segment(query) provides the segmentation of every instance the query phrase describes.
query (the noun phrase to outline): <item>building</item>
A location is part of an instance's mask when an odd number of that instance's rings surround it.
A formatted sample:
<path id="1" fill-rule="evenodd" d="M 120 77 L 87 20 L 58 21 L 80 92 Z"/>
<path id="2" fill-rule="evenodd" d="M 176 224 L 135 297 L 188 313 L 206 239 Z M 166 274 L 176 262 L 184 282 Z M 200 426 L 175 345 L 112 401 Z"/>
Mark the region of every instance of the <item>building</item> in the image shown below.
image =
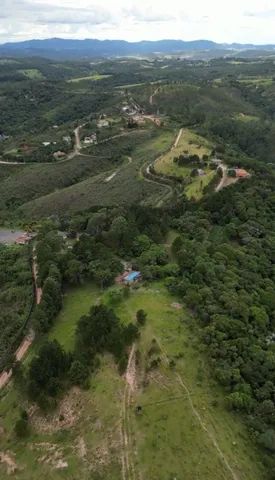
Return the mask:
<path id="1" fill-rule="evenodd" d="M 25 245 L 29 243 L 32 240 L 33 236 L 33 235 L 26 233 L 24 233 L 15 240 L 15 243 L 19 245 Z"/>
<path id="2" fill-rule="evenodd" d="M 105 119 L 101 119 L 97 122 L 97 126 L 98 128 L 107 127 L 109 126 L 109 121 Z"/>
<path id="3" fill-rule="evenodd" d="M 69 136 L 63 136 L 62 138 L 65 143 L 70 144 L 71 142 L 71 137 Z"/>
<path id="4" fill-rule="evenodd" d="M 129 284 L 135 283 L 141 279 L 141 272 L 137 271 L 131 271 L 131 272 L 127 274 L 128 275 L 124 277 L 124 283 Z"/>
<path id="5" fill-rule="evenodd" d="M 64 157 L 65 155 L 66 157 L 66 153 L 62 151 L 57 151 L 56 153 L 55 151 L 53 155 L 55 159 L 59 159 Z"/>
<path id="6" fill-rule="evenodd" d="M 249 171 L 248 173 L 245 169 L 237 168 L 235 169 L 236 177 L 237 178 L 246 178 L 250 177 Z"/>
<path id="7" fill-rule="evenodd" d="M 86 144 L 92 144 L 97 143 L 97 137 L 96 133 L 92 133 L 90 136 L 86 136 L 83 143 Z"/>

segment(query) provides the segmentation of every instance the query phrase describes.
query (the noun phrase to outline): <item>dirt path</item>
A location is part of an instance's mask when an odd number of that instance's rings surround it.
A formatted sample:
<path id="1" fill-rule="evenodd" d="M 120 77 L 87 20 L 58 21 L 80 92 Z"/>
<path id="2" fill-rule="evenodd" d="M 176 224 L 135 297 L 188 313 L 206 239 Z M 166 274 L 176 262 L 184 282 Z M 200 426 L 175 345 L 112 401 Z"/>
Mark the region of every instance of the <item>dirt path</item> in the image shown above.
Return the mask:
<path id="1" fill-rule="evenodd" d="M 161 155 L 146 167 L 146 173 L 149 174 L 154 177 L 154 179 L 150 179 L 146 177 L 142 174 L 142 171 L 144 167 L 144 164 L 140 169 L 140 174 L 145 181 L 153 183 L 165 187 L 168 191 L 158 202 L 156 206 L 158 208 L 162 206 L 167 197 L 171 196 L 173 193 L 173 187 L 161 181 L 157 175 L 154 176 L 150 171 L 150 168 L 154 166 L 157 161 L 163 156 Z M 173 145 L 172 146 L 170 151 L 177 147 L 178 144 L 180 139 L 183 132 L 183 128 L 181 128 L 177 136 Z"/>
<path id="2" fill-rule="evenodd" d="M 123 166 L 119 169 L 115 171 L 107 177 L 104 181 L 105 183 L 109 183 L 125 166 L 127 166 L 132 163 L 132 157 L 128 156 L 127 159 L 128 159 L 128 163 L 125 165 L 121 165 Z"/>
<path id="3" fill-rule="evenodd" d="M 238 178 L 228 176 L 228 169 L 226 165 L 225 164 L 221 164 L 220 167 L 222 170 L 222 177 L 219 183 L 215 189 L 215 192 L 218 192 L 227 186 L 228 186 L 237 182 L 238 180 Z"/>
<path id="4" fill-rule="evenodd" d="M 183 132 L 183 128 L 181 128 L 179 132 L 172 148 L 176 148 L 177 147 Z"/>
<path id="5" fill-rule="evenodd" d="M 188 387 L 184 382 L 182 376 L 178 373 L 176 373 L 177 380 L 180 385 L 184 390 L 187 395 L 188 400 L 193 414 L 197 419 L 201 427 L 207 435 L 211 441 L 217 452 L 220 459 L 230 473 L 233 480 L 239 480 L 239 478 L 234 471 L 230 465 L 227 459 L 223 453 L 214 435 L 208 428 L 197 409 L 195 407 L 193 402 L 191 393 Z M 167 366 L 169 366 L 169 359 L 159 340 L 157 340 L 160 349 L 162 353 L 162 356 Z"/>
<path id="6" fill-rule="evenodd" d="M 149 100 L 149 104 L 152 105 L 153 105 L 153 99 L 156 94 L 157 94 L 160 89 L 160 87 L 157 87 L 154 92 L 150 95 Z"/>
<path id="7" fill-rule="evenodd" d="M 33 329 L 30 329 L 29 333 L 25 336 L 15 353 L 15 357 L 18 362 L 22 360 L 30 347 L 34 341 L 35 335 Z M 37 285 L 38 271 L 37 261 L 35 247 L 33 249 L 33 261 L 32 265 L 33 279 L 35 290 L 35 295 L 36 305 L 40 304 L 42 296 L 42 289 Z M 4 387 L 9 381 L 12 375 L 12 370 L 7 371 L 9 372 L 3 371 L 0 376 L 0 389 Z"/>
<path id="8" fill-rule="evenodd" d="M 134 462 L 134 453 L 132 435 L 131 427 L 130 410 L 132 395 L 135 390 L 136 384 L 136 348 L 134 343 L 131 350 L 125 375 L 126 384 L 124 391 L 121 413 L 121 436 L 122 450 L 121 454 L 122 476 L 122 480 L 136 480 L 136 472 Z"/>

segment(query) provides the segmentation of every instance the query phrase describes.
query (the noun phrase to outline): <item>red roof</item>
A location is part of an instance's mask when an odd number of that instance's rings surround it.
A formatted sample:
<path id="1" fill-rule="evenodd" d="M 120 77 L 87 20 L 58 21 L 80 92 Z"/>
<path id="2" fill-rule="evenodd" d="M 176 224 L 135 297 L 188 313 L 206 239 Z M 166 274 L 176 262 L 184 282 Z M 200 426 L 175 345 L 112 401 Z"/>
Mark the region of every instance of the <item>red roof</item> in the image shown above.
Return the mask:
<path id="1" fill-rule="evenodd" d="M 236 169 L 236 176 L 240 178 L 248 177 L 250 175 L 246 170 L 242 169 Z"/>

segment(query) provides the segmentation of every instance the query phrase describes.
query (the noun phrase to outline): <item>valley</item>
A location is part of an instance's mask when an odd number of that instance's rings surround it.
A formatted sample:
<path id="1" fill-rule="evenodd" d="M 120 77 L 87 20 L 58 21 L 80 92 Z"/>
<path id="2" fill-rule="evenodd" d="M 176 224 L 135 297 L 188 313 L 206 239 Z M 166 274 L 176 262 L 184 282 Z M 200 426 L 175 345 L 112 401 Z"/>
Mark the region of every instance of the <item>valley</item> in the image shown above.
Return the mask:
<path id="1" fill-rule="evenodd" d="M 275 468 L 274 391 L 275 358 L 274 341 L 275 317 L 274 289 L 275 207 L 274 198 L 275 66 L 272 57 L 195 59 L 147 54 L 143 58 L 133 57 L 67 60 L 32 57 L 0 59 L 0 300 L 1 311 L 0 358 L 0 478 L 31 479 L 156 480 L 272 480 Z"/>

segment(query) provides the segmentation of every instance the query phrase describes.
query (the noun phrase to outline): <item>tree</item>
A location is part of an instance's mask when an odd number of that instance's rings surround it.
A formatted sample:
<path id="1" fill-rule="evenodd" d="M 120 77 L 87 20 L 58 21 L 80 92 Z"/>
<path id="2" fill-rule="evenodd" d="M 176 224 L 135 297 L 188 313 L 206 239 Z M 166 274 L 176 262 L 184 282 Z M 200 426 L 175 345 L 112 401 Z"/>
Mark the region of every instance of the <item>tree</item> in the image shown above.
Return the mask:
<path id="1" fill-rule="evenodd" d="M 82 363 L 78 360 L 76 360 L 72 362 L 69 372 L 69 377 L 72 383 L 76 385 L 84 385 L 87 380 L 89 376 L 89 370 L 87 366 Z"/>
<path id="2" fill-rule="evenodd" d="M 146 322 L 147 314 L 143 309 L 141 309 L 137 311 L 136 316 L 137 321 L 139 325 L 144 326 Z"/>
<path id="3" fill-rule="evenodd" d="M 66 354 L 58 342 L 55 339 L 54 341 L 45 343 L 40 349 L 37 356 L 33 358 L 30 364 L 28 375 L 29 387 L 28 389 L 30 397 L 35 400 L 39 399 L 40 395 L 44 394 L 55 397 L 60 390 L 64 377 L 70 366 L 71 362 L 70 356 Z"/>
<path id="4" fill-rule="evenodd" d="M 81 275 L 83 271 L 83 267 L 82 263 L 78 260 L 76 259 L 72 259 L 67 263 L 67 267 L 64 273 L 64 276 L 67 281 L 72 284 L 79 284 L 81 280 Z"/>
<path id="5" fill-rule="evenodd" d="M 28 423 L 29 418 L 27 413 L 26 411 L 22 411 L 21 416 L 16 422 L 14 429 L 15 433 L 18 438 L 24 438 L 28 436 L 30 432 L 29 425 L 29 421 Z"/>
<path id="6" fill-rule="evenodd" d="M 274 453 L 275 451 L 275 432 L 274 430 L 270 428 L 260 435 L 258 440 L 260 445 L 261 445 L 266 449 Z"/>

